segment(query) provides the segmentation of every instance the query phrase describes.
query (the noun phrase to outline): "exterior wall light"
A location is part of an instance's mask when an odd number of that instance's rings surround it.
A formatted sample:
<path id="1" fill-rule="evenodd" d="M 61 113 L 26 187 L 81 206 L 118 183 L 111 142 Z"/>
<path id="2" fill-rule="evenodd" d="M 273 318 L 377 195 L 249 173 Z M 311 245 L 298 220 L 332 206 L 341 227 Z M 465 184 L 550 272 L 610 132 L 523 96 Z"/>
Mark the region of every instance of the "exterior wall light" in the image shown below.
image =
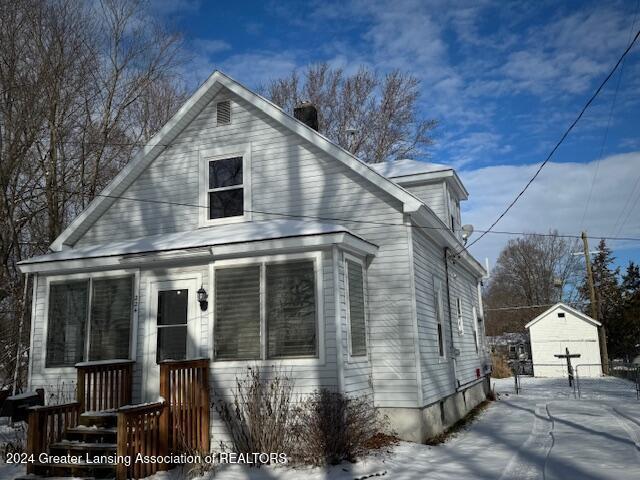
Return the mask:
<path id="1" fill-rule="evenodd" d="M 208 295 L 206 291 L 202 285 L 199 290 L 197 292 L 197 299 L 200 305 L 200 307 L 202 311 L 206 311 L 208 307 Z"/>

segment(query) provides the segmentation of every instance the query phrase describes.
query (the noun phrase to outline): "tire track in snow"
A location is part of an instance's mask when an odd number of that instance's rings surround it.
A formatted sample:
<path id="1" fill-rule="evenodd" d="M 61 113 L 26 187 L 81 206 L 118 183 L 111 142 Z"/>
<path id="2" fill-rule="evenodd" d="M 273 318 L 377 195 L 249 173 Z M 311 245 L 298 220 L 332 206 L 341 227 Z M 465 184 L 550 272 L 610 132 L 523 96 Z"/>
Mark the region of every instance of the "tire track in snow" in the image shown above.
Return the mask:
<path id="1" fill-rule="evenodd" d="M 500 478 L 500 480 L 544 480 L 545 475 L 544 472 L 546 462 L 554 442 L 552 434 L 553 422 L 546 403 L 542 403 L 535 406 L 535 418 L 532 431 L 528 438 L 520 447 L 517 452 L 511 459 Z"/>
<path id="2" fill-rule="evenodd" d="M 625 413 L 620 411 L 615 407 L 611 407 L 609 410 L 612 415 L 617 421 L 634 443 L 636 448 L 636 456 L 639 463 L 640 463 L 640 424 L 638 424 L 637 420 Z"/>

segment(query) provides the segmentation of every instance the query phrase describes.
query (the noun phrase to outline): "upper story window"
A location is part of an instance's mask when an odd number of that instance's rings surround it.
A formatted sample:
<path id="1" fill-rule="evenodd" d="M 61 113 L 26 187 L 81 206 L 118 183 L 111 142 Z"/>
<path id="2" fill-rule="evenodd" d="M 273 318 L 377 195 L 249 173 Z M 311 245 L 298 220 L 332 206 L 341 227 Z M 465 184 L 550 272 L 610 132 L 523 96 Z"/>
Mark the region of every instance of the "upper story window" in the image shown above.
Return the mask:
<path id="1" fill-rule="evenodd" d="M 200 227 L 219 223 L 226 223 L 248 219 L 250 207 L 250 195 L 248 190 L 250 185 L 250 147 L 228 148 L 206 150 L 200 152 L 200 203 L 205 206 L 200 213 Z"/>
<path id="2" fill-rule="evenodd" d="M 241 157 L 228 158 L 211 160 L 208 161 L 208 219 L 215 219 L 229 217 L 240 216 L 244 214 L 243 158 Z"/>

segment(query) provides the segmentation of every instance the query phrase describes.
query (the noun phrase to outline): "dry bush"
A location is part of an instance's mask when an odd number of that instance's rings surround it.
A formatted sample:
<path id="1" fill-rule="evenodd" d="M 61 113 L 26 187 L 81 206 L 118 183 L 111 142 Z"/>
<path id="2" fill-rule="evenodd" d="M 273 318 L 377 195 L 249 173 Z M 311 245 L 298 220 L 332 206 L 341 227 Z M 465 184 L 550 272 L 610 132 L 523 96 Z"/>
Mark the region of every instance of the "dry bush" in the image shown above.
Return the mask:
<path id="1" fill-rule="evenodd" d="M 298 409 L 295 435 L 299 439 L 294 457 L 302 463 L 316 465 L 337 464 L 343 461 L 353 461 L 357 458 L 366 454 L 375 444 L 372 440 L 386 426 L 386 419 L 382 418 L 374 406 L 370 396 L 350 397 L 324 389 L 314 393 L 301 403 Z"/>
<path id="2" fill-rule="evenodd" d="M 0 426 L 0 447 L 3 461 L 6 461 L 7 455 L 14 453 L 22 453 L 25 451 L 26 439 L 26 423 L 22 422 L 18 422 L 7 426 Z"/>
<path id="3" fill-rule="evenodd" d="M 232 439 L 234 453 L 274 452 L 290 454 L 293 449 L 294 440 L 292 435 L 295 413 L 292 403 L 293 382 L 290 377 L 280 372 L 275 372 L 271 378 L 267 378 L 257 367 L 249 367 L 244 377 L 236 378 L 236 387 L 233 393 L 233 401 L 230 402 L 222 398 L 215 398 L 214 407 L 225 425 Z"/>
<path id="4" fill-rule="evenodd" d="M 511 369 L 506 359 L 503 355 L 496 353 L 491 353 L 492 365 L 492 372 L 491 374 L 492 378 L 498 378 L 496 379 L 511 377 L 513 374 Z"/>

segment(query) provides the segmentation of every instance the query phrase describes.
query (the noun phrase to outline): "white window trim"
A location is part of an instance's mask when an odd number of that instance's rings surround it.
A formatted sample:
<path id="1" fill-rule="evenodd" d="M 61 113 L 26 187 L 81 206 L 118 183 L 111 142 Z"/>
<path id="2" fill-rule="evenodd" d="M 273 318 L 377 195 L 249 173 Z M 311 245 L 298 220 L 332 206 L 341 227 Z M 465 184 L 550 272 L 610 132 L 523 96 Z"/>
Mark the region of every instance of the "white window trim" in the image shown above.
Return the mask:
<path id="1" fill-rule="evenodd" d="M 323 273 L 321 251 L 295 254 L 282 254 L 235 259 L 217 260 L 209 264 L 210 291 L 209 295 L 210 345 L 209 349 L 212 369 L 222 370 L 235 367 L 244 367 L 248 365 L 265 366 L 272 366 L 307 365 L 320 366 L 325 364 L 325 337 Z M 215 270 L 218 268 L 279 263 L 285 263 L 301 259 L 313 260 L 316 286 L 316 322 L 317 356 L 313 357 L 284 358 L 272 359 L 265 358 L 267 349 L 266 326 L 266 313 L 264 309 L 265 302 L 261 301 L 261 359 L 243 360 L 215 360 Z M 261 276 L 261 296 L 263 296 L 264 280 Z M 266 268 L 261 268 L 261 275 L 264 275 Z"/>
<path id="2" fill-rule="evenodd" d="M 436 341 L 437 358 L 439 363 L 443 363 L 448 361 L 447 356 L 447 347 L 444 314 L 443 282 L 439 277 L 433 276 L 433 282 L 434 288 L 433 292 L 434 304 L 434 313 Z M 438 323 L 439 323 L 441 327 L 443 356 L 439 354 L 439 343 L 437 327 Z M 440 315 L 440 322 L 438 322 L 438 312 Z"/>
<path id="3" fill-rule="evenodd" d="M 146 401 L 151 401 L 150 394 L 150 379 L 154 374 L 150 371 L 159 367 L 156 361 L 157 338 L 152 332 L 157 329 L 157 311 L 153 301 L 157 302 L 157 298 L 154 299 L 153 291 L 161 284 L 168 285 L 172 284 L 178 285 L 187 281 L 193 281 L 198 289 L 203 283 L 202 272 L 167 274 L 156 275 L 152 272 L 145 272 L 146 279 L 145 294 L 146 298 L 143 327 L 144 327 L 143 340 L 145 347 L 144 355 L 140 360 L 140 367 L 142 371 L 142 384 L 147 392 L 142 391 L 142 397 Z M 204 351 L 199 344 L 201 340 L 200 332 L 203 325 L 204 314 L 197 305 L 193 317 L 195 321 L 188 325 L 188 333 L 187 355 L 192 354 L 191 358 L 197 358 L 200 351 Z"/>
<path id="4" fill-rule="evenodd" d="M 472 319 L 475 338 L 475 341 L 476 355 L 479 355 L 480 351 L 479 336 L 477 321 L 477 310 L 475 306 L 473 306 L 472 309 Z"/>
<path id="5" fill-rule="evenodd" d="M 348 363 L 357 363 L 369 360 L 369 331 L 368 324 L 369 318 L 367 295 L 367 271 L 365 263 L 362 259 L 344 252 L 343 259 L 343 273 L 345 297 L 346 322 L 348 350 Z M 353 355 L 352 351 L 351 332 L 351 324 L 349 300 L 348 264 L 348 260 L 358 263 L 362 269 L 364 306 L 365 322 L 365 353 L 361 355 Z"/>
<path id="6" fill-rule="evenodd" d="M 48 345 L 48 333 L 49 319 L 50 287 L 52 283 L 61 283 L 85 280 L 89 281 L 87 324 L 87 328 L 85 334 L 85 349 L 84 356 L 86 360 L 89 346 L 88 341 L 90 333 L 90 313 L 92 297 L 92 280 L 97 279 L 133 276 L 133 284 L 132 311 L 129 343 L 129 360 L 136 360 L 136 354 L 138 323 L 139 299 L 139 289 L 140 273 L 138 268 L 134 270 L 118 270 L 99 272 L 49 276 L 45 277 L 44 319 L 43 328 L 43 351 L 41 361 L 41 371 L 49 374 L 68 375 L 76 371 L 75 366 L 55 367 L 47 367 L 46 364 Z"/>
<path id="7" fill-rule="evenodd" d="M 215 225 L 250 221 L 252 217 L 251 210 L 251 143 L 248 144 L 199 150 L 199 205 L 201 206 L 199 214 L 199 227 L 207 227 Z M 244 200 L 243 202 L 244 214 L 239 216 L 209 219 L 209 201 L 208 174 L 209 170 L 208 165 L 210 161 L 221 160 L 234 157 L 242 157 L 243 161 L 243 182 L 242 184 Z"/>
<path id="8" fill-rule="evenodd" d="M 464 335 L 464 321 L 463 304 L 462 297 L 458 296 L 456 299 L 456 313 L 458 329 L 458 332 L 460 336 Z"/>

